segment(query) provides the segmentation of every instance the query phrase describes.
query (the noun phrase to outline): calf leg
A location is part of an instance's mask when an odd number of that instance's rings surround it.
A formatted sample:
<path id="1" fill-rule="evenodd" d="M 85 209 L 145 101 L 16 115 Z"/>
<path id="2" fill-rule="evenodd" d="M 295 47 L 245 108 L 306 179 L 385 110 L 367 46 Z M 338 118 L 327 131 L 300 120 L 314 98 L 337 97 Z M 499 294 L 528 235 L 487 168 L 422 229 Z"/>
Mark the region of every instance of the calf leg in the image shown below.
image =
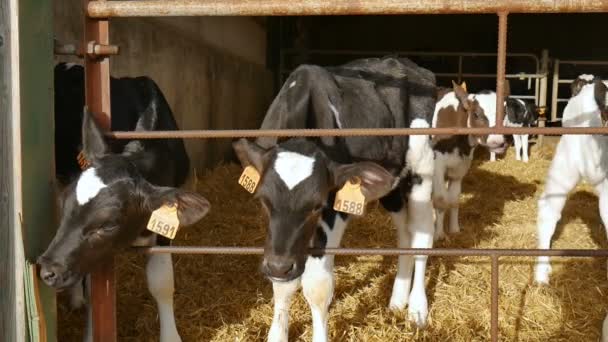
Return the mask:
<path id="1" fill-rule="evenodd" d="M 529 135 L 527 134 L 523 134 L 525 135 L 521 135 L 521 143 L 523 151 L 523 160 L 526 164 L 529 160 L 529 157 L 528 152 L 529 146 L 528 141 Z"/>
<path id="2" fill-rule="evenodd" d="M 159 313 L 160 327 L 160 342 L 171 342 L 182 341 L 177 331 L 175 322 L 173 302 L 174 286 L 173 267 L 171 254 L 153 254 L 148 259 L 146 267 L 147 284 L 149 291 L 156 301 Z"/>
<path id="3" fill-rule="evenodd" d="M 432 187 L 432 197 L 433 205 L 436 211 L 435 226 L 435 232 L 434 237 L 435 241 L 445 238 L 444 226 L 443 228 L 444 223 L 445 211 L 448 206 L 448 196 L 446 188 L 445 176 L 446 172 L 446 163 L 444 160 L 444 154 L 436 153 L 434 163 Z"/>
<path id="4" fill-rule="evenodd" d="M 608 315 L 604 318 L 602 330 L 601 342 L 608 342 Z"/>
<path id="5" fill-rule="evenodd" d="M 311 309 L 313 324 L 313 342 L 324 342 L 328 340 L 328 331 L 327 327 L 329 306 L 333 298 L 334 284 L 334 277 L 333 273 L 334 261 L 334 255 L 323 255 L 321 256 L 309 256 L 306 263 L 302 279 L 303 294 Z M 349 219 L 343 220 L 341 214 L 336 214 L 332 225 L 322 221 L 317 233 L 315 247 L 323 247 L 323 241 L 325 241 L 325 247 L 330 248 L 339 247 L 342 236 Z M 319 239 L 321 234 L 325 234 L 326 239 Z"/>
<path id="6" fill-rule="evenodd" d="M 449 227 L 449 233 L 456 233 L 460 232 L 459 219 L 458 217 L 459 213 L 459 198 L 461 193 L 462 183 L 462 179 L 458 179 L 454 180 L 450 180 L 448 190 L 448 201 L 450 204 Z"/>
<path id="7" fill-rule="evenodd" d="M 490 161 L 494 162 L 495 160 L 496 162 L 496 153 L 494 152 L 490 152 Z"/>
<path id="8" fill-rule="evenodd" d="M 406 306 L 408 302 L 410 290 L 413 267 L 413 257 L 410 255 L 400 255 L 398 258 L 397 272 L 392 291 L 392 293 L 389 304 L 389 308 L 395 310 L 403 310 Z M 407 228 L 407 219 L 405 206 L 403 204 L 400 210 L 396 212 L 391 212 L 391 216 L 398 233 L 398 248 L 410 248 L 411 238 L 410 233 Z"/>
<path id="9" fill-rule="evenodd" d="M 607 230 L 607 237 L 608 235 L 608 180 L 605 180 L 595 186 L 599 199 L 599 206 L 600 216 L 605 229 Z"/>
<path id="10" fill-rule="evenodd" d="M 516 134 L 514 134 L 513 137 L 515 149 L 515 154 L 516 160 L 521 160 L 521 154 L 522 142 L 521 137 L 523 136 Z"/>
<path id="11" fill-rule="evenodd" d="M 568 194 L 575 186 L 580 178 L 580 176 L 576 170 L 576 165 L 569 165 L 568 154 L 566 148 L 567 142 L 564 136 L 558 145 L 552 164 L 549 169 L 544 191 L 538 202 L 537 232 L 538 246 L 539 249 L 549 249 L 551 245 L 551 240 L 557 224 L 561 217 L 561 213 L 565 204 Z M 548 284 L 551 268 L 548 256 L 540 256 L 537 260 L 537 264 L 535 270 L 535 281 L 541 284 Z"/>
<path id="12" fill-rule="evenodd" d="M 408 228 L 412 235 L 412 248 L 431 248 L 433 243 L 433 238 L 432 205 L 430 199 L 432 185 L 430 179 L 423 178 L 421 184 L 414 185 L 410 194 L 408 204 Z M 419 255 L 415 257 L 415 266 L 413 283 L 410 295 L 408 312 L 410 320 L 414 321 L 418 327 L 422 327 L 426 326 L 428 313 L 428 304 L 425 289 L 425 276 L 427 257 Z"/>
<path id="13" fill-rule="evenodd" d="M 446 210 L 437 208 L 435 210 L 436 217 L 435 218 L 435 224 L 434 241 L 438 241 L 445 238 L 445 232 L 444 228 L 445 214 Z"/>
<path id="14" fill-rule="evenodd" d="M 274 314 L 268 337 L 268 341 L 273 342 L 284 342 L 288 341 L 289 308 L 293 296 L 300 286 L 300 278 L 287 282 L 281 282 L 273 281 Z"/>

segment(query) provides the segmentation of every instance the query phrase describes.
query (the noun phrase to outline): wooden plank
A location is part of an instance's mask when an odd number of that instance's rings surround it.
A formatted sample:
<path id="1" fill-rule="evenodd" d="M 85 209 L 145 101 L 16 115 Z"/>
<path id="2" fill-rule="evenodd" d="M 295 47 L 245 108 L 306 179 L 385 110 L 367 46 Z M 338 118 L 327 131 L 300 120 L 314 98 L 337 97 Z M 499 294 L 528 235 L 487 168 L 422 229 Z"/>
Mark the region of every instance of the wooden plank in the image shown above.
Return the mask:
<path id="1" fill-rule="evenodd" d="M 290 16 L 313 15 L 373 15 L 388 14 L 392 15 L 401 14 L 460 14 L 509 12 L 514 13 L 548 13 L 603 12 L 608 11 L 608 1 L 588 0 L 553 0 L 549 1 L 529 0 L 440 0 L 425 1 L 419 0 L 319 0 L 293 1 L 277 0 L 193 0 L 149 1 L 91 1 L 88 10 L 89 16 L 98 18 L 119 17 L 154 16 Z"/>
<path id="2" fill-rule="evenodd" d="M 52 23 L 53 11 L 52 2 L 33 0 L 18 0 L 19 66 L 19 124 L 18 128 L 20 148 L 20 167 L 16 172 L 15 177 L 20 183 L 21 207 L 20 212 L 24 253 L 27 260 L 34 261 L 46 249 L 56 231 L 55 211 L 54 142 L 53 87 L 53 27 Z M 48 341 L 56 341 L 56 311 L 55 290 L 40 283 L 40 300 L 46 321 Z"/>
<path id="3" fill-rule="evenodd" d="M 10 9 L 11 5 L 9 0 L 0 0 L 0 197 L 0 272 L 5 276 L 0 276 L 0 325 L 0 329 L 7 341 L 15 341 L 17 336 L 17 328 L 16 313 L 17 309 L 16 296 L 16 282 L 14 269 L 15 265 L 15 243 L 13 215 L 13 207 L 12 159 L 12 136 L 11 132 L 12 124 L 12 101 L 11 86 L 12 82 L 11 63 L 11 39 L 10 30 L 11 20 Z"/>
<path id="4" fill-rule="evenodd" d="M 114 266 L 112 261 L 104 264 L 91 274 L 91 296 L 93 327 L 93 342 L 115 342 L 117 338 L 116 307 L 115 308 L 116 296 Z M 111 127 L 110 84 L 110 67 L 108 58 L 101 59 L 91 55 L 85 55 L 85 102 L 89 109 L 94 115 L 97 122 L 104 130 L 109 131 Z M 92 20 L 83 12 L 84 22 L 84 34 L 82 46 L 91 49 L 92 44 L 109 44 L 109 22 L 105 20 Z M 83 8 L 87 8 L 89 0 L 84 0 Z"/>

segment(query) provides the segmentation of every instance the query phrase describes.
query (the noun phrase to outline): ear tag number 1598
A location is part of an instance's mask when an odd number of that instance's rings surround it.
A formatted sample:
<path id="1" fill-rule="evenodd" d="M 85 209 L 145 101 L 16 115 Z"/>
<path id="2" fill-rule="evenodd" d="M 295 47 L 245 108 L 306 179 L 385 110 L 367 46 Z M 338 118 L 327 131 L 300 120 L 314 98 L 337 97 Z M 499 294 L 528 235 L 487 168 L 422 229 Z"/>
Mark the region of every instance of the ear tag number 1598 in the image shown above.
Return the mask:
<path id="1" fill-rule="evenodd" d="M 153 232 L 173 240 L 179 228 L 179 220 L 177 216 L 177 206 L 165 204 L 159 208 L 152 212 L 152 213 L 147 226 L 147 229 Z"/>
<path id="2" fill-rule="evenodd" d="M 365 197 L 361 191 L 361 180 L 356 177 L 354 179 L 347 181 L 341 189 L 337 192 L 333 208 L 334 210 L 356 215 L 363 215 L 365 206 Z"/>
<path id="3" fill-rule="evenodd" d="M 256 189 L 260 179 L 260 175 L 258 171 L 252 166 L 247 166 L 244 170 L 239 179 L 238 183 L 249 192 L 253 194 Z"/>

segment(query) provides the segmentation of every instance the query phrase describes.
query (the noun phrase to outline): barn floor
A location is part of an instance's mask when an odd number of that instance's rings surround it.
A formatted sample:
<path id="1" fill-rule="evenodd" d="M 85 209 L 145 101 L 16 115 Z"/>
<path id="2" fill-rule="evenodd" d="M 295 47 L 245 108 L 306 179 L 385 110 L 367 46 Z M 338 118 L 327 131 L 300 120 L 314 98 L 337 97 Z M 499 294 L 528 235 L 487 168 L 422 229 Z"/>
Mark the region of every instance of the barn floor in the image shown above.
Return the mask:
<path id="1" fill-rule="evenodd" d="M 396 257 L 353 257 L 337 256 L 336 261 L 336 290 L 330 312 L 331 341 L 489 341 L 490 264 L 487 258 L 430 258 L 427 273 L 427 290 L 430 308 L 430 320 L 427 330 L 419 331 L 407 324 L 405 313 L 393 313 L 387 309 L 396 263 Z M 607 309 L 608 285 L 605 259 L 554 259 L 551 286 L 542 288 L 533 284 L 533 258 L 503 258 L 500 267 L 500 327 L 501 341 L 596 341 Z M 272 317 L 271 285 L 259 273 L 260 257 L 236 256 L 173 256 L 176 267 L 176 313 L 178 328 L 184 341 L 260 341 L 265 339 Z M 480 248 L 535 248 L 536 201 L 542 190 L 545 174 L 550 162 L 552 148 L 548 146 L 541 151 L 533 150 L 530 164 L 515 162 L 512 148 L 504 159 L 494 163 L 478 160 L 465 181 L 461 205 L 461 233 L 438 245 L 441 247 Z M 265 233 L 265 220 L 257 202 L 236 183 L 241 170 L 238 165 L 224 165 L 216 168 L 199 179 L 199 191 L 212 202 L 212 211 L 196 226 L 179 231 L 176 245 L 215 245 L 262 246 Z M 127 253 L 117 257 L 119 341 L 157 341 L 159 328 L 156 306 L 145 288 L 144 256 Z M 600 223 L 596 197 L 588 185 L 581 185 L 572 193 L 567 203 L 553 246 L 557 248 L 607 248 L 605 234 Z M 395 247 L 396 235 L 389 218 L 375 203 L 367 216 L 353 222 L 345 235 L 343 247 Z M 290 341 L 310 341 L 312 329 L 310 313 L 303 297 L 298 294 L 291 308 Z M 69 311 L 64 297 L 59 304 L 59 341 L 81 341 L 84 310 Z"/>

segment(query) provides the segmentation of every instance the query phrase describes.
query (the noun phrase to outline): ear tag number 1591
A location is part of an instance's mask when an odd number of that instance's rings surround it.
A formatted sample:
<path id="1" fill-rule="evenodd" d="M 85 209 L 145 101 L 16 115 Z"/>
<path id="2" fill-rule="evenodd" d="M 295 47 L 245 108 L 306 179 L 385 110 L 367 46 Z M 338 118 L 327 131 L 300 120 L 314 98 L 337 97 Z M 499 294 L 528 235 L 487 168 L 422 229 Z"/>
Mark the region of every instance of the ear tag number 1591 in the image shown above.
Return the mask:
<path id="1" fill-rule="evenodd" d="M 238 183 L 249 192 L 253 194 L 256 189 L 260 179 L 260 175 L 258 171 L 252 166 L 247 166 L 244 170 L 239 179 Z"/>
<path id="2" fill-rule="evenodd" d="M 173 240 L 179 228 L 179 220 L 177 216 L 177 206 L 165 204 L 159 208 L 152 212 L 152 213 L 147 226 L 147 229 L 153 232 Z"/>
<path id="3" fill-rule="evenodd" d="M 356 215 L 363 215 L 365 206 L 365 197 L 361 191 L 361 180 L 356 177 L 351 180 L 347 181 L 341 189 L 337 192 L 333 208 L 334 210 Z"/>

